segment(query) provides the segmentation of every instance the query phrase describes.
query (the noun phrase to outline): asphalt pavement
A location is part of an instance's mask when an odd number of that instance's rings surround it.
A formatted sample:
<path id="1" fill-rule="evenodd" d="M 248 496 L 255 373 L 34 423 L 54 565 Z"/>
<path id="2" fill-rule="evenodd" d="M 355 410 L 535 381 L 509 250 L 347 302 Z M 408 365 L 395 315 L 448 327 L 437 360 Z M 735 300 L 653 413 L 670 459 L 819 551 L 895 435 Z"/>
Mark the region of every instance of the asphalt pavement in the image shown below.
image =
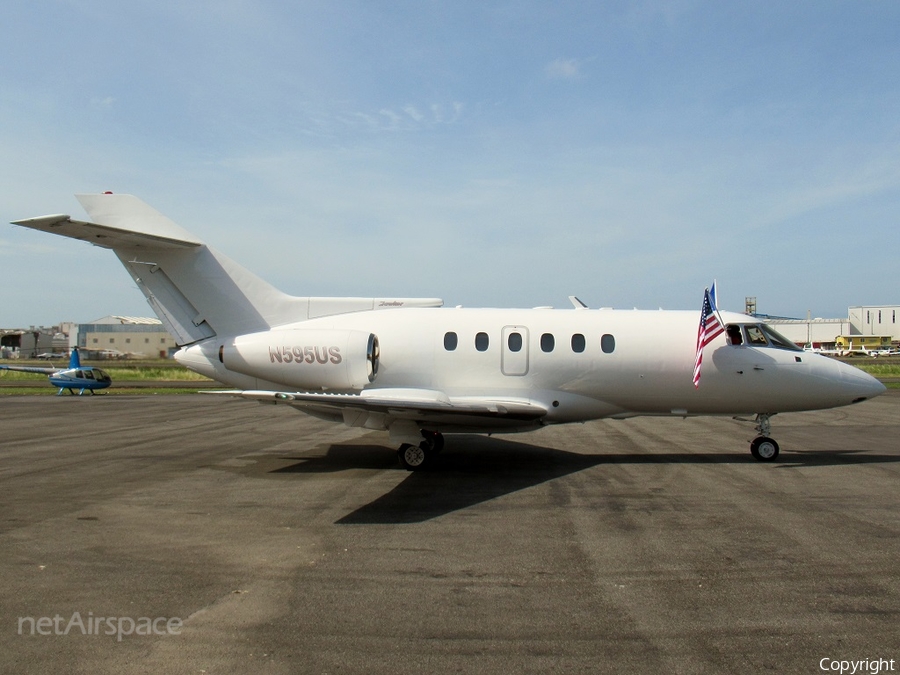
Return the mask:
<path id="1" fill-rule="evenodd" d="M 900 671 L 900 391 L 892 390 L 874 401 L 838 410 L 775 416 L 772 433 L 783 449 L 777 463 L 757 463 L 747 451 L 753 425 L 725 418 L 604 420 L 520 435 L 448 437 L 445 449 L 430 472 L 402 471 L 387 435 L 325 423 L 283 407 L 205 395 L 103 397 L 3 397 L 0 401 L 0 672 L 19 673 L 522 673 L 834 673 L 833 662 L 857 660 L 890 659 Z"/>

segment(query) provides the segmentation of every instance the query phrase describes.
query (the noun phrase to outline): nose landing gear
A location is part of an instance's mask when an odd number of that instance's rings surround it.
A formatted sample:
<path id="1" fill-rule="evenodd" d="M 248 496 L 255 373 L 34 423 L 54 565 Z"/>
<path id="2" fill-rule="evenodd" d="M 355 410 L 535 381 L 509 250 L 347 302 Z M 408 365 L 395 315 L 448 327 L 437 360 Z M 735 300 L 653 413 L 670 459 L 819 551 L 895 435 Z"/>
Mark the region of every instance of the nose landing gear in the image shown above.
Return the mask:
<path id="1" fill-rule="evenodd" d="M 778 457 L 780 448 L 777 442 L 769 437 L 771 430 L 770 419 L 772 414 L 761 413 L 756 415 L 756 430 L 760 435 L 751 442 L 750 449 L 751 455 L 757 460 L 766 462 L 773 461 Z"/>

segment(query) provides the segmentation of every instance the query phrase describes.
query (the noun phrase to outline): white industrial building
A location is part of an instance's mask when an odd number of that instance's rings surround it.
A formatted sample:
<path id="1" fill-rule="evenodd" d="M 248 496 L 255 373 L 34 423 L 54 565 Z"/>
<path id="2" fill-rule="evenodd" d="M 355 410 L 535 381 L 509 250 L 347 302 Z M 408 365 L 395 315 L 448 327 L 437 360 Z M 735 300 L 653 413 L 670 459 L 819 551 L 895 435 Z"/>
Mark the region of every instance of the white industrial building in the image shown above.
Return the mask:
<path id="1" fill-rule="evenodd" d="M 900 325 L 897 320 L 900 313 L 900 306 L 894 305 L 885 305 L 881 306 L 864 306 L 850 307 L 848 311 L 851 328 L 854 335 L 890 335 L 895 342 L 900 341 Z"/>
<path id="2" fill-rule="evenodd" d="M 773 318 L 767 320 L 777 331 L 799 345 L 811 344 L 817 347 L 833 348 L 839 336 L 887 336 L 895 344 L 900 343 L 900 324 L 897 320 L 900 313 L 900 305 L 878 305 L 849 307 L 847 319 L 826 319 L 818 318 L 804 320 Z"/>
<path id="3" fill-rule="evenodd" d="M 176 348 L 175 341 L 157 318 L 118 316 L 108 316 L 85 324 L 78 324 L 77 344 L 79 348 L 90 354 L 90 358 L 121 358 L 126 357 L 167 358 L 172 350 Z"/>
<path id="4" fill-rule="evenodd" d="M 46 354 L 67 355 L 76 346 L 81 350 L 84 358 L 92 359 L 115 358 L 168 358 L 177 347 L 174 339 L 166 330 L 157 318 L 118 316 L 107 316 L 88 323 L 77 324 L 67 321 L 51 328 L 33 326 L 28 329 L 0 329 L 0 359 L 35 359 Z"/>

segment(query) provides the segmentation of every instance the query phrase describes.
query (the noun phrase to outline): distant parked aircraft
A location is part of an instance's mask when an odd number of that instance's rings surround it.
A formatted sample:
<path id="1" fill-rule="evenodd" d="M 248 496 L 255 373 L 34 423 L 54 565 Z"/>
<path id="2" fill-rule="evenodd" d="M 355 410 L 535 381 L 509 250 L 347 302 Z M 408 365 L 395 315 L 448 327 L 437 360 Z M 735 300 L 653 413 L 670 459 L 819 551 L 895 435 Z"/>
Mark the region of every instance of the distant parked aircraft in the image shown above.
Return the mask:
<path id="1" fill-rule="evenodd" d="M 106 372 L 99 368 L 91 366 L 81 366 L 78 349 L 73 348 L 67 368 L 63 369 L 46 367 L 0 365 L 0 370 L 4 370 L 44 374 L 49 376 L 50 385 L 60 388 L 56 395 L 61 395 L 65 389 L 71 394 L 75 394 L 74 390 L 78 390 L 79 395 L 83 395 L 85 391 L 89 391 L 93 395 L 95 390 L 108 388 L 111 384 L 111 378 Z"/>
<path id="2" fill-rule="evenodd" d="M 817 354 L 842 357 L 863 356 L 875 358 L 882 356 L 894 356 L 900 354 L 900 350 L 886 347 L 870 348 L 863 345 L 858 347 L 851 344 L 846 347 L 838 347 L 831 349 L 819 348 L 808 346 L 804 347 L 804 351 Z"/>

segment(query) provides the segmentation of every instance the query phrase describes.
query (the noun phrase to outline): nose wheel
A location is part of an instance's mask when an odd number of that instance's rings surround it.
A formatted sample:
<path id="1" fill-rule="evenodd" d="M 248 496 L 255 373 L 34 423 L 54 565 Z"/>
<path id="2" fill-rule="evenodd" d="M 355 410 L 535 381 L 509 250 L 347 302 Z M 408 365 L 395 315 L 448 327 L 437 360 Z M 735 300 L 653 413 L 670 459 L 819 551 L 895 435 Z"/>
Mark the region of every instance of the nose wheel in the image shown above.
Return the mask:
<path id="1" fill-rule="evenodd" d="M 760 435 L 751 442 L 750 449 L 751 454 L 756 460 L 767 462 L 773 461 L 778 457 L 780 449 L 778 443 L 773 439 L 769 437 L 771 430 L 770 419 L 772 414 L 761 414 L 756 415 L 756 430 Z"/>
<path id="2" fill-rule="evenodd" d="M 759 436 L 751 442 L 750 450 L 753 457 L 760 461 L 773 461 L 778 457 L 779 451 L 779 444 L 774 440 L 765 436 Z"/>

